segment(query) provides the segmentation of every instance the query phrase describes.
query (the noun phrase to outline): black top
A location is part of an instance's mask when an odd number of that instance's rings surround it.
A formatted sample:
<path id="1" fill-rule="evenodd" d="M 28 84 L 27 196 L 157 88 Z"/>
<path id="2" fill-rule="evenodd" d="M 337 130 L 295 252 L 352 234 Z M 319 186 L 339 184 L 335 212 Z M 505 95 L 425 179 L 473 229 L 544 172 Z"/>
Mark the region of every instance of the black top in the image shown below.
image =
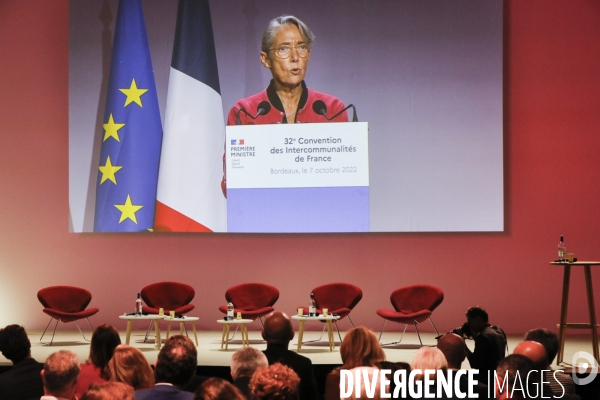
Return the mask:
<path id="1" fill-rule="evenodd" d="M 268 345 L 266 350 L 262 352 L 266 355 L 270 366 L 271 365 L 278 362 L 294 370 L 300 379 L 300 399 L 312 400 L 317 398 L 317 386 L 311 360 L 308 358 L 282 347 Z"/>
<path id="2" fill-rule="evenodd" d="M 38 399 L 44 395 L 43 384 L 40 372 L 43 368 L 43 365 L 32 358 L 27 358 L 14 365 L 12 369 L 0 374 L 0 399 L 5 400 L 19 400 Z"/>

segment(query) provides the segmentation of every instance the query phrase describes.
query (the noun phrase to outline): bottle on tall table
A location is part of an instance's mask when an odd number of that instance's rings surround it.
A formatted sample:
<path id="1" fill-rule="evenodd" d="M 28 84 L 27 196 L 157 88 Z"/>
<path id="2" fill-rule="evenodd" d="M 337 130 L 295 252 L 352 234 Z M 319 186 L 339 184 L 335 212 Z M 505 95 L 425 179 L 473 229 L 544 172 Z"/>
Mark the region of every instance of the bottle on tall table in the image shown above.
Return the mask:
<path id="1" fill-rule="evenodd" d="M 227 320 L 231 321 L 234 320 L 234 306 L 232 302 L 229 302 L 227 306 L 227 313 L 226 320 Z"/>
<path id="2" fill-rule="evenodd" d="M 138 292 L 137 297 L 135 304 L 135 315 L 137 316 L 141 316 L 142 314 L 142 302 L 140 292 L 139 294 Z"/>
<path id="3" fill-rule="evenodd" d="M 566 261 L 567 259 L 566 246 L 564 242 L 564 238 L 561 234 L 560 239 L 558 246 L 558 261 Z"/>
<path id="4" fill-rule="evenodd" d="M 316 309 L 316 302 L 314 298 L 314 293 L 311 292 L 310 296 L 309 309 L 309 317 L 315 317 L 317 316 Z"/>

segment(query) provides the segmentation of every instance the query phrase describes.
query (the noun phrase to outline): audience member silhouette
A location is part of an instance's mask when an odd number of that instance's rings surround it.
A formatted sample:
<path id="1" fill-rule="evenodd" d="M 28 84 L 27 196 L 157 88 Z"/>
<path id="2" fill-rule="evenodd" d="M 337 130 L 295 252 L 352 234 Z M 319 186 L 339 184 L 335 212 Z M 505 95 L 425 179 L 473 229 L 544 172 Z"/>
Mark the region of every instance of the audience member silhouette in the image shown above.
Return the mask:
<path id="1" fill-rule="evenodd" d="M 75 390 L 80 370 L 80 364 L 76 354 L 68 350 L 60 350 L 50 355 L 46 360 L 44 364 L 44 368 L 41 373 L 44 389 L 44 396 L 40 397 L 43 400 L 64 399 L 69 400 L 77 400 L 75 394 Z"/>
<path id="2" fill-rule="evenodd" d="M 257 370 L 253 375 L 250 381 L 251 399 L 254 400 L 297 400 L 302 399 L 299 395 L 299 389 L 300 379 L 296 373 L 290 368 L 280 363 L 276 363 L 267 367 L 263 367 Z"/>
<path id="3" fill-rule="evenodd" d="M 326 378 L 325 391 L 325 400 L 336 400 L 340 399 L 340 369 L 350 369 L 358 367 L 376 367 L 380 362 L 385 361 L 385 354 L 375 335 L 372 331 L 365 327 L 360 326 L 350 329 L 346 334 L 342 342 L 340 349 L 340 353 L 342 360 L 342 366 L 333 370 Z"/>
<path id="4" fill-rule="evenodd" d="M 122 382 L 105 382 L 103 383 L 92 383 L 86 392 L 84 392 L 80 400 L 134 400 L 134 391 L 132 387 Z"/>
<path id="5" fill-rule="evenodd" d="M 4 357 L 13 363 L 13 367 L 6 372 L 0 374 L 0 399 L 5 399 L 24 400 L 32 398 L 39 398 L 44 392 L 42 379 L 40 373 L 44 365 L 31 358 L 31 344 L 24 328 L 18 325 L 8 325 L 4 329 L 0 329 L 0 351 Z"/>
<path id="6" fill-rule="evenodd" d="M 467 322 L 452 332 L 464 338 L 474 339 L 475 345 L 473 352 L 466 346 L 467 355 L 471 368 L 479 370 L 481 376 L 487 376 L 489 371 L 495 371 L 499 361 L 504 358 L 506 345 L 506 337 L 503 331 L 496 326 L 492 326 L 489 322 L 488 314 L 482 307 L 472 307 L 468 309 L 466 314 Z"/>
<path id="7" fill-rule="evenodd" d="M 437 348 L 444 354 L 448 364 L 448 371 L 453 372 L 453 377 L 456 376 L 456 372 L 462 369 L 462 364 L 466 358 L 466 345 L 463 338 L 453 333 L 447 333 L 438 340 Z M 472 388 L 473 392 L 477 394 L 479 399 L 484 399 L 488 398 L 488 388 L 486 382 L 486 377 L 482 376 L 483 379 L 479 379 L 477 384 Z M 461 393 L 469 393 L 469 382 L 468 375 L 464 374 L 460 376 L 459 387 Z"/>
<path id="8" fill-rule="evenodd" d="M 85 363 L 80 366 L 81 370 L 76 388 L 76 395 L 79 399 L 88 388 L 91 383 L 100 383 L 109 381 L 111 376 L 108 364 L 113 354 L 114 350 L 121 342 L 118 332 L 115 328 L 108 324 L 104 324 L 99 326 L 95 329 L 91 340 L 89 356 Z"/>
<path id="9" fill-rule="evenodd" d="M 138 400 L 168 399 L 173 400 L 190 400 L 194 397 L 193 393 L 181 390 L 188 385 L 195 375 L 197 364 L 197 351 L 196 347 L 190 339 L 182 335 L 175 335 L 166 340 L 164 345 L 159 352 L 155 367 L 155 377 L 156 383 L 154 387 L 147 389 L 143 389 L 135 392 L 135 399 Z"/>
<path id="10" fill-rule="evenodd" d="M 245 400 L 246 398 L 238 388 L 221 378 L 208 378 L 199 386 L 195 393 L 194 400 Z"/>
<path id="11" fill-rule="evenodd" d="M 155 383 L 154 373 L 150 365 L 145 357 L 140 350 L 128 345 L 119 345 L 114 350 L 113 356 L 109 362 L 109 370 L 111 377 L 111 381 L 116 382 L 121 382 L 131 386 L 135 390 L 145 389 L 153 387 Z"/>
<path id="12" fill-rule="evenodd" d="M 515 400 L 530 399 L 529 393 L 534 393 L 533 382 L 526 379 L 530 371 L 534 369 L 533 362 L 528 358 L 519 354 L 511 354 L 500 361 L 496 370 L 497 378 L 495 387 L 491 391 L 492 397 L 495 396 L 496 400 L 506 400 L 508 399 Z"/>
<path id="13" fill-rule="evenodd" d="M 316 381 L 311 360 L 288 349 L 289 343 L 293 339 L 294 335 L 290 318 L 284 313 L 276 311 L 269 315 L 265 320 L 262 335 L 267 343 L 267 348 L 264 352 L 270 365 L 280 363 L 289 367 L 297 374 L 300 379 L 300 386 L 299 390 L 300 396 L 303 400 L 311 400 L 317 398 L 317 388 Z"/>
<path id="14" fill-rule="evenodd" d="M 250 398 L 249 382 L 254 372 L 261 367 L 265 367 L 269 365 L 267 358 L 263 352 L 253 347 L 242 347 L 232 355 L 230 363 L 231 374 L 233 381 L 233 385 L 239 389 L 246 398 Z"/>
<path id="15" fill-rule="evenodd" d="M 576 387 L 571 376 L 569 374 L 562 372 L 553 370 L 551 366 L 557 354 L 559 346 L 559 341 L 557 335 L 553 332 L 547 329 L 539 328 L 527 332 L 524 339 L 526 341 L 534 341 L 539 343 L 545 348 L 548 361 L 548 365 L 543 369 L 547 370 L 544 374 L 545 381 L 548 382 L 553 392 L 558 396 L 560 396 L 564 389 L 565 394 L 576 394 Z"/>

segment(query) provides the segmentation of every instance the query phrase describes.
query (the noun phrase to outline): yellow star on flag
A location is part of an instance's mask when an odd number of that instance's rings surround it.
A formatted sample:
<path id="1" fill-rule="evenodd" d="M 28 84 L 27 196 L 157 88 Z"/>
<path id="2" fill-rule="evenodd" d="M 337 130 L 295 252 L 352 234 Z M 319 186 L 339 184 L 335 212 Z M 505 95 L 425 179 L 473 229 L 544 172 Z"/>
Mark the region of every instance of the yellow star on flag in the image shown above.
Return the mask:
<path id="1" fill-rule="evenodd" d="M 102 125 L 105 131 L 105 133 L 103 141 L 106 141 L 109 137 L 113 137 L 115 139 L 120 142 L 120 139 L 117 131 L 126 125 L 124 124 L 115 123 L 112 113 L 111 113 L 109 117 L 109 119 L 108 123 Z"/>
<path id="2" fill-rule="evenodd" d="M 125 219 L 129 219 L 133 221 L 133 222 L 137 224 L 137 221 L 135 213 L 144 207 L 140 205 L 133 205 L 130 198 L 130 195 L 128 195 L 125 204 L 119 205 L 120 204 L 113 205 L 121 212 L 121 216 L 119 222 L 122 223 Z"/>
<path id="3" fill-rule="evenodd" d="M 124 108 L 131 103 L 134 102 L 141 107 L 143 107 L 142 105 L 141 96 L 146 93 L 149 89 L 138 89 L 134 78 L 129 89 L 118 89 L 127 96 L 125 101 Z"/>
<path id="4" fill-rule="evenodd" d="M 123 167 L 121 166 L 113 166 L 111 163 L 110 156 L 108 156 L 107 159 L 106 164 L 103 166 L 99 166 L 99 170 L 102 172 L 102 176 L 100 184 L 104 183 L 107 179 L 111 181 L 115 184 L 117 184 L 115 174 L 118 171 Z"/>

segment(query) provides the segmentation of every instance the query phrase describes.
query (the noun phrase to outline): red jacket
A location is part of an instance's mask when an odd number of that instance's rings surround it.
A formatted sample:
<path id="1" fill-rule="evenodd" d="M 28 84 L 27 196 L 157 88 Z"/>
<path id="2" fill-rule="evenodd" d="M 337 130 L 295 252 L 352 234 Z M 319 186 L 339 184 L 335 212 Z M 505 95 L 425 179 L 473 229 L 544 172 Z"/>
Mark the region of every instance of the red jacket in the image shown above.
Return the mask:
<path id="1" fill-rule="evenodd" d="M 239 100 L 231 109 L 228 115 L 227 125 L 236 125 L 236 117 L 241 107 L 254 117 L 257 113 L 258 106 L 261 102 L 266 101 L 271 105 L 270 111 L 265 115 L 261 115 L 254 120 L 242 111 L 239 114 L 241 125 L 258 124 L 266 124 L 287 123 L 284 108 L 275 90 L 273 80 L 266 90 L 246 98 Z M 302 85 L 303 91 L 298 105 L 298 109 L 295 118 L 295 123 L 327 122 L 325 117 L 314 112 L 313 105 L 315 101 L 320 100 L 324 102 L 326 106 L 326 115 L 330 117 L 343 110 L 345 106 L 342 101 L 335 97 L 327 94 L 308 89 L 303 80 Z M 347 122 L 348 118 L 347 113 L 343 112 L 330 122 Z"/>

